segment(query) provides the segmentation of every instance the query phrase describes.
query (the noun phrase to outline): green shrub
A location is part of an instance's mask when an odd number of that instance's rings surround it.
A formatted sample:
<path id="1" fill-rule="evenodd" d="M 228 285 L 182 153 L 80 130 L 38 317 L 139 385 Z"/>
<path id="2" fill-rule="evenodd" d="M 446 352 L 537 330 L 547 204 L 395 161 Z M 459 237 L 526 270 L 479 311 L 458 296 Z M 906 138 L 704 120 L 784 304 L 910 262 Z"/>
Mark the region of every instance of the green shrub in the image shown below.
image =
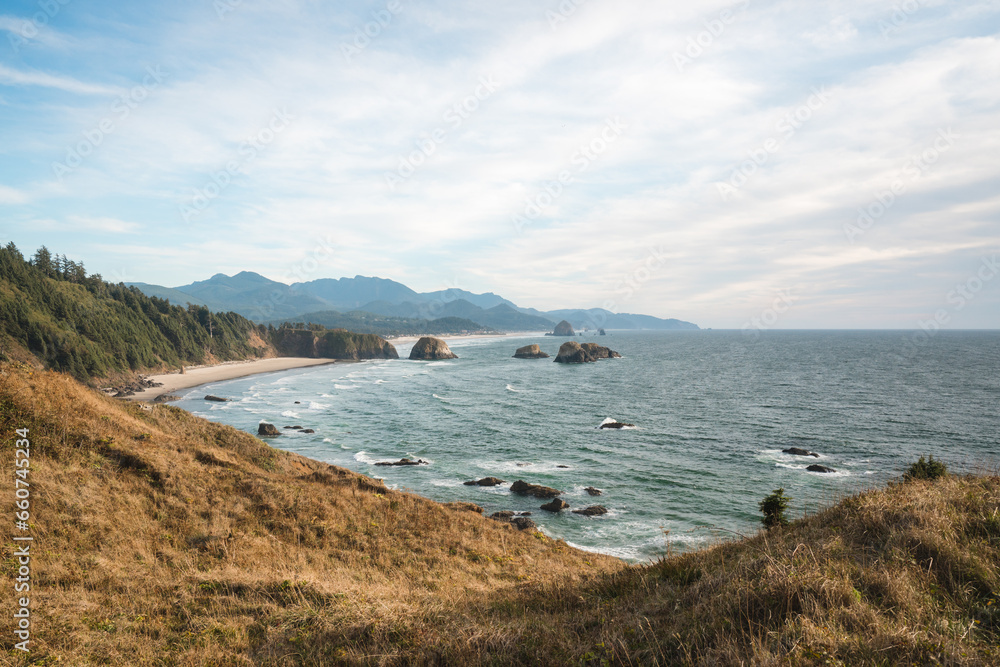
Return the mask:
<path id="1" fill-rule="evenodd" d="M 927 459 L 922 455 L 917 462 L 910 465 L 908 469 L 904 472 L 903 478 L 907 481 L 914 480 L 932 480 L 947 476 L 947 465 L 940 461 L 936 461 L 932 455 Z"/>
<path id="2" fill-rule="evenodd" d="M 789 523 L 784 513 L 788 506 L 792 498 L 784 495 L 784 488 L 779 488 L 766 497 L 759 503 L 759 507 L 764 516 L 761 520 L 766 528 L 770 529 L 776 526 L 784 526 Z"/>

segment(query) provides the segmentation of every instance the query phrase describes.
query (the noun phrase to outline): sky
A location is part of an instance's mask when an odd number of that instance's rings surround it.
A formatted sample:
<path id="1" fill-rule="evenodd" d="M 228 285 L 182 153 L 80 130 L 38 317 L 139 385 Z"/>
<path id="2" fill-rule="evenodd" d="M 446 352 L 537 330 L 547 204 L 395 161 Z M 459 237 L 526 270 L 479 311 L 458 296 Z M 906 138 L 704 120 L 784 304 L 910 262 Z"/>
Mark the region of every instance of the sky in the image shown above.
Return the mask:
<path id="1" fill-rule="evenodd" d="M 455 287 L 499 294 L 522 306 L 540 308 L 598 307 L 681 319 L 716 328 L 1000 328 L 1000 1 L 660 2 L 579 0 L 476 3 L 395 0 L 335 3 L 299 0 L 98 1 L 82 0 L 5 1 L 0 9 L 0 242 L 13 242 L 27 255 L 43 244 L 111 280 L 175 286 L 248 269 L 284 282 L 362 275 L 395 279 L 421 292 Z"/>

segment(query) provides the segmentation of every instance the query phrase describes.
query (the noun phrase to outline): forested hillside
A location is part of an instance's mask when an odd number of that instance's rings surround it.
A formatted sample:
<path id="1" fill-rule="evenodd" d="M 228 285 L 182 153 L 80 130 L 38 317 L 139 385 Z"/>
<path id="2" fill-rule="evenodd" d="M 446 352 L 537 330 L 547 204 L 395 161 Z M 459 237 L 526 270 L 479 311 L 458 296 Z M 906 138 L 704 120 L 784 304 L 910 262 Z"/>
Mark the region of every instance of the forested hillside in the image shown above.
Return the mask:
<path id="1" fill-rule="evenodd" d="M 194 364 L 274 355 L 273 348 L 266 340 L 269 331 L 234 313 L 213 313 L 201 306 L 173 307 L 167 300 L 146 296 L 136 288 L 104 282 L 99 274 L 87 275 L 83 265 L 52 254 L 44 246 L 28 261 L 12 243 L 0 250 L 0 358 L 31 354 L 47 367 L 69 373 L 83 381 L 119 372 L 178 367 L 183 364 Z"/>

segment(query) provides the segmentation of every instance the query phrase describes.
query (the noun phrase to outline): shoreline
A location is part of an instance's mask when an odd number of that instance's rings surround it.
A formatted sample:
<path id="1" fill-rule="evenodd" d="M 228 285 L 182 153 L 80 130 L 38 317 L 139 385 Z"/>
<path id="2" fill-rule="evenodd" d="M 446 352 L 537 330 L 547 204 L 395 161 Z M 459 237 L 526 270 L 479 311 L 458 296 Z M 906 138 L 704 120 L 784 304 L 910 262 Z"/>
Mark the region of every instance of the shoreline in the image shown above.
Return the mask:
<path id="1" fill-rule="evenodd" d="M 349 360 L 322 359 L 295 357 L 275 357 L 266 359 L 230 362 L 205 366 L 187 367 L 183 373 L 175 371 L 170 373 L 144 376 L 148 379 L 163 385 L 148 388 L 124 399 L 131 401 L 152 401 L 161 396 L 177 391 L 215 382 L 240 378 L 258 374 L 340 363 L 344 363 Z"/>
<path id="2" fill-rule="evenodd" d="M 130 401 L 152 401 L 164 395 L 205 384 L 260 374 L 314 366 L 353 362 L 353 360 L 322 359 L 295 357 L 274 357 L 266 359 L 224 362 L 219 364 L 185 367 L 185 372 L 174 371 L 169 373 L 144 376 L 150 380 L 163 385 L 149 388 L 124 398 Z M 529 337 L 543 335 L 543 332 L 513 332 L 496 334 L 463 334 L 436 336 L 438 338 L 448 341 Z M 406 336 L 387 340 L 393 344 L 409 345 L 417 342 L 421 336 Z"/>

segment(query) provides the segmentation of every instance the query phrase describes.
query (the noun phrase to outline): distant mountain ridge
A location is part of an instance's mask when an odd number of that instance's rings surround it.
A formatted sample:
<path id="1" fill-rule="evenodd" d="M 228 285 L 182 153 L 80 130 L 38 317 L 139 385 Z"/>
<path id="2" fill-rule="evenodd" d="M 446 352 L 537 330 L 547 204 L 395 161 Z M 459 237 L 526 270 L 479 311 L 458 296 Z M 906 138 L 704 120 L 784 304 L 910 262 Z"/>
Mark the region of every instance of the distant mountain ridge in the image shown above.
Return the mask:
<path id="1" fill-rule="evenodd" d="M 564 309 L 545 312 L 521 307 L 494 293 L 477 294 L 456 288 L 420 293 L 401 283 L 385 278 L 358 276 L 353 278 L 323 279 L 286 285 L 250 271 L 244 271 L 232 276 L 219 273 L 206 280 L 171 288 L 143 283 L 128 283 L 146 294 L 166 299 L 177 305 L 184 305 L 188 302 L 220 311 L 232 311 L 256 322 L 305 321 L 312 315 L 330 319 L 330 311 L 346 314 L 367 314 L 410 320 L 442 320 L 446 318 L 459 318 L 467 328 L 469 320 L 484 329 L 503 331 L 546 331 L 565 318 L 578 330 L 603 328 L 618 329 L 697 330 L 697 325 L 677 319 L 663 319 L 647 315 L 616 313 L 603 309 Z"/>

